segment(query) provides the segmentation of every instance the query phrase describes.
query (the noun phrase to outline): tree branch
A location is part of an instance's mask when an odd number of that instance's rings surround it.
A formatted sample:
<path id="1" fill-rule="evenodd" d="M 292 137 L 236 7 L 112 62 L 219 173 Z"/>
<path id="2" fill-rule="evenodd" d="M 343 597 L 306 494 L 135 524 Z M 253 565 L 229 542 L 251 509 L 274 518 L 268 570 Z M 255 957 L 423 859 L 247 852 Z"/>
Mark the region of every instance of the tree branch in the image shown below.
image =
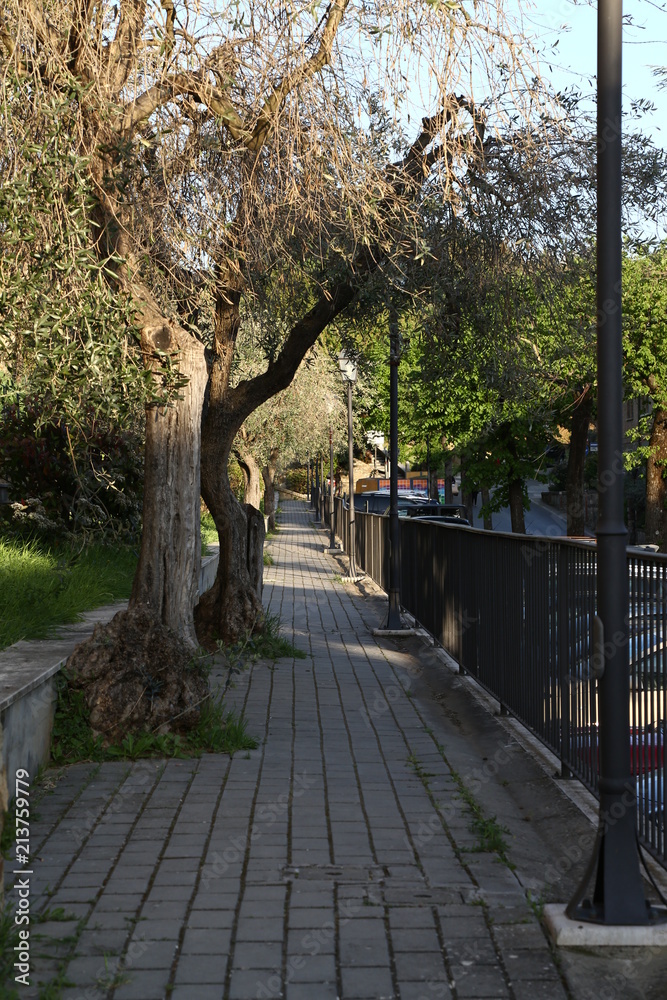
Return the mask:
<path id="1" fill-rule="evenodd" d="M 147 0 L 119 0 L 120 6 L 120 13 L 119 22 L 115 37 L 107 48 L 107 70 L 109 84 L 113 93 L 118 93 L 123 87 L 129 77 L 137 52 L 137 43 L 146 13 Z"/>
<path id="2" fill-rule="evenodd" d="M 289 73 L 283 78 L 265 102 L 259 116 L 247 145 L 250 150 L 257 151 L 262 147 L 271 126 L 271 120 L 288 94 L 305 79 L 313 76 L 321 69 L 330 62 L 333 43 L 337 31 L 350 0 L 332 0 L 318 51 L 312 56 L 302 61 Z"/>
<path id="3" fill-rule="evenodd" d="M 179 96 L 188 95 L 207 107 L 214 114 L 224 122 L 233 138 L 239 141 L 246 133 L 244 122 L 231 103 L 221 91 L 204 78 L 204 70 L 191 73 L 180 73 L 169 76 L 142 93 L 134 100 L 126 105 L 122 125 L 123 133 L 129 133 L 139 123 L 150 117 L 158 108 Z"/>

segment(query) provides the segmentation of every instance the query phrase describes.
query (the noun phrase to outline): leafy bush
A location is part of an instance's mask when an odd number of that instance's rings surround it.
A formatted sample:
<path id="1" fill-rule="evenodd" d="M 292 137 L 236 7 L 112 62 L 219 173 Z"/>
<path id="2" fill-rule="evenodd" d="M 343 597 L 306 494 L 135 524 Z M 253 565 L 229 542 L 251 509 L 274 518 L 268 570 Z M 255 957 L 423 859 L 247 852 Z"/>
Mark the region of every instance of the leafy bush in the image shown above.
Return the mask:
<path id="1" fill-rule="evenodd" d="M 289 489 L 299 493 L 306 493 L 307 487 L 307 473 L 305 468 L 289 468 L 285 473 L 283 478 L 285 486 Z"/>
<path id="2" fill-rule="evenodd" d="M 5 406 L 0 417 L 0 470 L 11 485 L 11 498 L 14 502 L 4 514 L 11 519 L 11 528 L 17 533 L 78 533 L 110 535 L 130 541 L 137 537 L 140 527 L 143 470 L 141 437 L 137 432 L 117 429 L 96 419 L 92 410 L 85 413 L 86 421 L 72 427 L 58 414 L 57 406 L 48 400 L 30 396 L 17 399 Z"/>

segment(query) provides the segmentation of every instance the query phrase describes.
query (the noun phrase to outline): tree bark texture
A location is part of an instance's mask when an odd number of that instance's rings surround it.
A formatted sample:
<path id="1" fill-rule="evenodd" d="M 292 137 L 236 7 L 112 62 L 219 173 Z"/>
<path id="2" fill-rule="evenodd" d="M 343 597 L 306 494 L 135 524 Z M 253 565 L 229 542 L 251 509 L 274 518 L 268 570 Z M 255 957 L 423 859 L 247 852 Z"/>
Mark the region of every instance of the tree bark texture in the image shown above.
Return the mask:
<path id="1" fill-rule="evenodd" d="M 490 503 L 490 492 L 488 487 L 482 487 L 481 492 L 482 504 L 484 511 L 483 521 L 484 529 L 489 531 L 493 530 L 492 514 L 488 507 Z"/>
<path id="2" fill-rule="evenodd" d="M 279 450 L 274 448 L 271 452 L 269 460 L 262 469 L 262 475 L 264 483 L 264 513 L 268 520 L 268 526 L 269 530 L 275 530 L 276 524 L 275 497 L 275 478 L 279 456 Z"/>
<path id="3" fill-rule="evenodd" d="M 526 534 L 524 509 L 523 500 L 523 481 L 520 479 L 516 479 L 509 483 L 509 504 L 510 508 L 512 532 L 522 534 Z"/>
<path id="4" fill-rule="evenodd" d="M 593 402 L 590 386 L 587 386 L 578 404 L 573 411 L 572 418 L 566 480 L 567 535 L 580 537 L 585 535 L 584 471 L 589 428 Z"/>
<path id="5" fill-rule="evenodd" d="M 203 345 L 180 329 L 174 332 L 180 348 L 178 357 L 180 374 L 189 379 L 179 398 L 166 407 L 148 407 L 146 417 L 145 470 L 142 538 L 140 555 L 129 605 L 143 605 L 149 607 L 161 623 L 169 627 L 191 646 L 197 646 L 192 610 L 196 602 L 200 562 L 200 487 L 199 474 L 201 419 L 207 376 Z"/>
<path id="6" fill-rule="evenodd" d="M 665 551 L 667 546 L 667 512 L 666 508 L 667 494 L 667 410 L 659 407 L 655 410 L 650 440 L 650 451 L 647 463 L 646 488 L 646 515 L 645 528 L 646 542 L 659 545 L 661 551 Z"/>
<path id="7" fill-rule="evenodd" d="M 237 444 L 234 449 L 234 453 L 243 472 L 245 488 L 245 504 L 253 507 L 257 510 L 260 510 L 261 497 L 261 474 L 259 465 L 249 449 Z"/>

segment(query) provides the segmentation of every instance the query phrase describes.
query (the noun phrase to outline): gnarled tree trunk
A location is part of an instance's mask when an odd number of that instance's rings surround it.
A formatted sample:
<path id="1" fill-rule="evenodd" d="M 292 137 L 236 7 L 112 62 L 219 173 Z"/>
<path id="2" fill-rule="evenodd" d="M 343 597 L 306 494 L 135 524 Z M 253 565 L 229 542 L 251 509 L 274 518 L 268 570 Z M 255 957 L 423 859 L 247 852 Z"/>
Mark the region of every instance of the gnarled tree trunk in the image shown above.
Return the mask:
<path id="1" fill-rule="evenodd" d="M 589 427 L 593 402 L 591 387 L 587 386 L 573 412 L 572 417 L 566 479 L 567 530 L 568 536 L 583 536 L 585 532 L 584 471 Z"/>
<path id="2" fill-rule="evenodd" d="M 654 413 L 650 442 L 650 451 L 647 463 L 646 488 L 646 517 L 645 528 L 646 542 L 659 545 L 661 551 L 665 551 L 667 544 L 667 478 L 667 410 L 657 407 Z"/>
<path id="3" fill-rule="evenodd" d="M 172 629 L 190 646 L 197 646 L 193 616 L 197 595 L 200 561 L 200 484 L 201 416 L 207 376 L 203 345 L 184 331 L 178 329 L 172 332 L 179 348 L 178 360 L 180 373 L 189 380 L 180 397 L 165 407 L 152 406 L 147 409 L 146 430 L 143 519 L 140 556 L 129 605 L 147 605 L 161 623 Z"/>
<path id="4" fill-rule="evenodd" d="M 261 474 L 259 465 L 249 449 L 242 444 L 237 443 L 234 448 L 234 454 L 241 468 L 244 477 L 245 495 L 245 502 L 259 511 L 261 500 Z"/>
<path id="5" fill-rule="evenodd" d="M 275 518 L 275 478 L 279 456 L 279 449 L 273 448 L 268 461 L 263 467 L 261 471 L 264 484 L 264 513 L 268 520 L 268 524 L 269 530 L 275 530 L 276 523 Z"/>

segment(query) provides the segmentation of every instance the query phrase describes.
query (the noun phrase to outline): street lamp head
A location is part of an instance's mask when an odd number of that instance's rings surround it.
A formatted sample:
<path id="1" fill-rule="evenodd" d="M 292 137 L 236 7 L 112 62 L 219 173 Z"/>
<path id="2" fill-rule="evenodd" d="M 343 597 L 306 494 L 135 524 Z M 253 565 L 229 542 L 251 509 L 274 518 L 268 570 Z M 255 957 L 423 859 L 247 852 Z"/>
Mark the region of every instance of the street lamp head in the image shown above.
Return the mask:
<path id="1" fill-rule="evenodd" d="M 338 361 L 339 367 L 343 380 L 350 383 L 355 383 L 357 379 L 357 366 L 354 360 L 348 356 L 344 350 L 341 350 L 338 355 Z"/>

